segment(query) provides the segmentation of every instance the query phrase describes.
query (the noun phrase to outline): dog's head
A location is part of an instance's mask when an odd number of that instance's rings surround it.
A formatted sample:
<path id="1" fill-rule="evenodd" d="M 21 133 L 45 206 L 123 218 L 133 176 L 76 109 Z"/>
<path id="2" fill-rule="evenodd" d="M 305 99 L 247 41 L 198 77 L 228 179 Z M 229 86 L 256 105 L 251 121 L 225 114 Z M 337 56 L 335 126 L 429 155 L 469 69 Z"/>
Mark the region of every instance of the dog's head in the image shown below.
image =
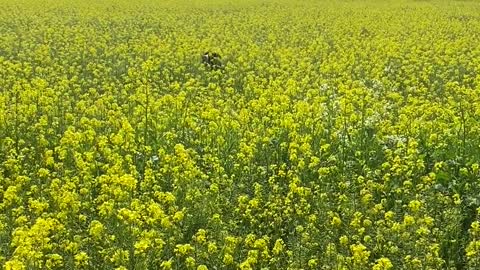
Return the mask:
<path id="1" fill-rule="evenodd" d="M 210 54 L 208 51 L 201 55 L 202 61 L 204 63 L 208 63 L 210 60 Z"/>

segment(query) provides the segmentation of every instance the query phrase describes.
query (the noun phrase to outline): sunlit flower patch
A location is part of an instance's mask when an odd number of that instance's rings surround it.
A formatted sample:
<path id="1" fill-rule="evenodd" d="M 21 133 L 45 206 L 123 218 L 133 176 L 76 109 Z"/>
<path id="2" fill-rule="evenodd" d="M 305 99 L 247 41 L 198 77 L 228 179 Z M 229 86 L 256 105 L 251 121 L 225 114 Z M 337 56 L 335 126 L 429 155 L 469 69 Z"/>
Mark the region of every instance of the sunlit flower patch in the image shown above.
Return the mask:
<path id="1" fill-rule="evenodd" d="M 3 269 L 367 269 L 480 269 L 480 46 L 480 7 L 476 1 L 289 1 L 285 0 L 197 1 L 49 1 L 14 1 L 1 2 L 0 21 L 0 263 Z"/>

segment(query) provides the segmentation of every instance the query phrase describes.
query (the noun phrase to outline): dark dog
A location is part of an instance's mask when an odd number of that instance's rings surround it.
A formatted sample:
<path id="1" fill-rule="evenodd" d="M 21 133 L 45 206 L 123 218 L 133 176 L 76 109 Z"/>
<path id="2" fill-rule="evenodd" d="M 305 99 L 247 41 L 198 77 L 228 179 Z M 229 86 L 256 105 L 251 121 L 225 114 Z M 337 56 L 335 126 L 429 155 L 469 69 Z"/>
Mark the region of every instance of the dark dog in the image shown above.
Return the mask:
<path id="1" fill-rule="evenodd" d="M 202 55 L 202 62 L 208 70 L 216 70 L 224 67 L 221 61 L 221 57 L 218 53 L 212 52 L 214 53 L 206 52 Z"/>

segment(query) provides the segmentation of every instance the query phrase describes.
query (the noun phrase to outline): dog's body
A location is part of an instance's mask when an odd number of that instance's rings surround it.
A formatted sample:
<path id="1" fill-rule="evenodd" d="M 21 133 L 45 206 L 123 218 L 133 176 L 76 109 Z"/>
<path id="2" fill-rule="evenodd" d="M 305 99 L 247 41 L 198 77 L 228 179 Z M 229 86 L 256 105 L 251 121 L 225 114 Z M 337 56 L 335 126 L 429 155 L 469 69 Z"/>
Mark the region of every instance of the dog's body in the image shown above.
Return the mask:
<path id="1" fill-rule="evenodd" d="M 214 53 L 206 52 L 202 55 L 202 63 L 204 64 L 206 68 L 212 70 L 216 70 L 223 67 L 223 65 L 221 61 L 221 57 L 218 53 L 212 52 Z"/>

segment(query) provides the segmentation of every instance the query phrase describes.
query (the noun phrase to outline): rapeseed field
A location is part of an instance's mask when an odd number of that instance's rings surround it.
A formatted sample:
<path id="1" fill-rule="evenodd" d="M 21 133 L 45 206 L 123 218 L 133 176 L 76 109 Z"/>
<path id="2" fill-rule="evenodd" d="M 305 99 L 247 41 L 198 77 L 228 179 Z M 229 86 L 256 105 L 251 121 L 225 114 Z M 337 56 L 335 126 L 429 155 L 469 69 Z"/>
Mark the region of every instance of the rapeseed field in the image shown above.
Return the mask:
<path id="1" fill-rule="evenodd" d="M 251 0 L 228 1 L 214 0 L 137 0 L 0 0 L 0 264 L 3 269 L 313 269 L 358 270 L 480 269 L 480 1 L 406 0 L 323 1 Z"/>

